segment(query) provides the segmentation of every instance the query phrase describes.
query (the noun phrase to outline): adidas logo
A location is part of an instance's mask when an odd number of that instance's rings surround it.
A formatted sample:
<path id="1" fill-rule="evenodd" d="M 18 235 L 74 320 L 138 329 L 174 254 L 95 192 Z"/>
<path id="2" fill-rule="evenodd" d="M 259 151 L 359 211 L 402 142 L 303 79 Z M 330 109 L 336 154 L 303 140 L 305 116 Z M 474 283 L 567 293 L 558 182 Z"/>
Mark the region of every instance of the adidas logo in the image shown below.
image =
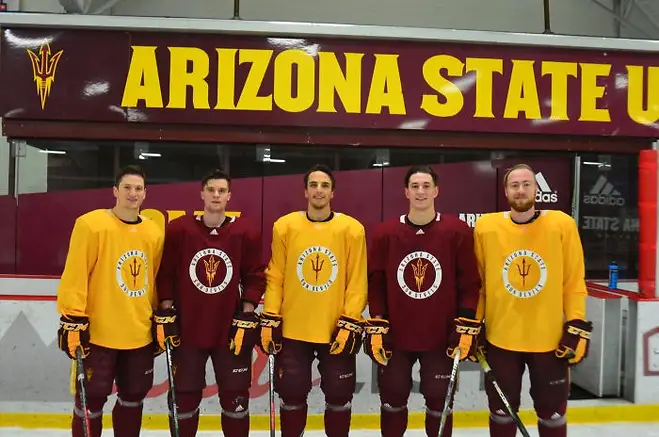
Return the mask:
<path id="1" fill-rule="evenodd" d="M 542 173 L 538 172 L 535 176 L 538 187 L 538 190 L 536 194 L 536 199 L 535 199 L 537 203 L 558 203 L 558 197 L 557 192 L 552 190 L 546 179 Z"/>
<path id="2" fill-rule="evenodd" d="M 589 192 L 583 196 L 583 203 L 586 204 L 600 205 L 619 206 L 625 206 L 625 200 L 621 193 L 615 189 L 614 185 L 610 183 L 604 175 L 600 175 L 599 177 Z"/>

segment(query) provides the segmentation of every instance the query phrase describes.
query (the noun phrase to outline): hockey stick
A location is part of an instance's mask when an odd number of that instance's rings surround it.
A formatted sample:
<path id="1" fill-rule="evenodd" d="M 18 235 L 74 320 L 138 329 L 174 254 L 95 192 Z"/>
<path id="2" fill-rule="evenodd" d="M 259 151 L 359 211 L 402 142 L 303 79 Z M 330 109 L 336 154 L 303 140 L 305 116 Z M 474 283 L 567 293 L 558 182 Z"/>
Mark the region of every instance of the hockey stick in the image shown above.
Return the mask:
<path id="1" fill-rule="evenodd" d="M 173 425 L 174 437 L 179 437 L 179 423 L 177 403 L 176 399 L 174 378 L 173 371 L 172 351 L 169 339 L 165 343 L 166 349 L 165 354 L 166 352 L 167 368 L 168 373 L 169 391 L 170 401 L 173 420 Z"/>
<path id="2" fill-rule="evenodd" d="M 457 377 L 459 365 L 460 357 L 461 353 L 460 348 L 455 348 L 455 355 L 453 359 L 453 363 L 447 391 L 444 404 L 444 407 L 441 415 L 439 432 L 438 437 L 442 437 L 444 432 L 445 427 L 449 412 L 452 397 L 454 393 L 453 392 Z"/>
<path id="3" fill-rule="evenodd" d="M 83 433 L 84 437 L 91 437 L 90 420 L 87 405 L 87 399 L 85 381 L 86 380 L 84 367 L 82 353 L 82 348 L 80 345 L 76 350 L 77 379 L 79 387 L 79 396 L 83 413 Z"/>
<path id="4" fill-rule="evenodd" d="M 493 374 L 491 368 L 485 358 L 482 351 L 478 349 L 476 356 L 483 369 L 485 374 L 490 380 L 508 412 L 523 436 L 524 437 L 531 437 L 518 415 L 513 409 Z"/>
<path id="5" fill-rule="evenodd" d="M 269 353 L 268 356 L 269 388 L 270 420 L 270 436 L 273 437 L 275 436 L 275 403 L 274 380 L 274 376 L 275 358 L 273 353 Z"/>

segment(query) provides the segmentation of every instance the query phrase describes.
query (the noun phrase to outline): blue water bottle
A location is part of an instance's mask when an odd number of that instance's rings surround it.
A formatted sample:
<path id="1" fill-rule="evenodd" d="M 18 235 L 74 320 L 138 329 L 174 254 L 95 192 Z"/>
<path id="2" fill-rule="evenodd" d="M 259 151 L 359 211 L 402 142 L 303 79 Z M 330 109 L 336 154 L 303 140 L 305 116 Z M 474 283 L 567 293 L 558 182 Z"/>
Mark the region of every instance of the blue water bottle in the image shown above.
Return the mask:
<path id="1" fill-rule="evenodd" d="M 609 280 L 608 287 L 611 289 L 617 289 L 619 273 L 619 267 L 618 267 L 616 262 L 614 260 L 609 266 Z"/>

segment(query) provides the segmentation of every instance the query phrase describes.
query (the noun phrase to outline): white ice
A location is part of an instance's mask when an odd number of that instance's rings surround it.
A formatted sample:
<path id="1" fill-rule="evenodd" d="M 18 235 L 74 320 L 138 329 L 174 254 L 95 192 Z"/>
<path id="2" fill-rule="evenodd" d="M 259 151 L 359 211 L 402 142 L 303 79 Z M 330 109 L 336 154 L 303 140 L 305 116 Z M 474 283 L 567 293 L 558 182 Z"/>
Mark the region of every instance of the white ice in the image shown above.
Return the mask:
<path id="1" fill-rule="evenodd" d="M 659 422 L 654 423 L 624 423 L 589 425 L 570 425 L 568 431 L 569 437 L 618 437 L 628 435 L 647 437 L 659 437 Z M 0 437 L 70 437 L 70 431 L 64 430 L 40 430 L 34 429 L 0 428 Z M 453 432 L 453 437 L 488 437 L 489 433 L 486 428 L 456 428 Z M 355 430 L 351 432 L 351 437 L 380 437 L 379 431 L 371 430 Z M 165 431 L 142 431 L 142 437 L 169 437 L 169 433 Z M 425 431 L 418 429 L 407 431 L 406 436 L 413 437 L 425 437 Z M 324 437 L 324 431 L 306 431 L 304 437 Z M 215 431 L 199 431 L 198 436 L 222 436 L 221 432 Z M 252 431 L 249 436 L 265 437 L 270 434 L 266 431 Z M 110 437 L 114 436 L 111 430 L 104 430 L 103 437 Z M 529 430 L 531 437 L 538 437 L 537 431 L 533 427 Z"/>

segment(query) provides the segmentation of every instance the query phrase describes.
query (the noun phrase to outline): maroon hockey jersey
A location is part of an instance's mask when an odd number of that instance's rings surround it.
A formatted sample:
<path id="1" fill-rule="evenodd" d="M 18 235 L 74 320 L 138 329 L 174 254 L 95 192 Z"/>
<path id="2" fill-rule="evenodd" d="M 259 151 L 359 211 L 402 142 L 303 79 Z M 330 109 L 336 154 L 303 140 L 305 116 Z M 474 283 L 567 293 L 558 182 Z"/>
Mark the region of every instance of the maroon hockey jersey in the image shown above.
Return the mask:
<path id="1" fill-rule="evenodd" d="M 369 259 L 369 284 L 368 303 L 370 316 L 382 315 L 390 321 L 390 331 L 395 349 L 411 351 L 425 351 L 445 348 L 450 333 L 453 328 L 453 320 L 461 311 L 474 318 L 481 283 L 474 251 L 473 231 L 463 222 L 456 217 L 438 213 L 434 221 L 421 227 L 408 224 L 405 216 L 384 222 L 375 227 Z"/>
<path id="2" fill-rule="evenodd" d="M 217 228 L 208 228 L 199 217 L 184 216 L 171 222 L 167 228 L 162 259 L 157 279 L 157 290 L 159 301 L 173 299 L 177 312 L 181 341 L 195 347 L 208 348 L 228 345 L 228 335 L 233 316 L 245 300 L 258 305 L 265 290 L 265 265 L 262 259 L 262 248 L 260 231 L 243 218 L 228 217 L 224 224 Z"/>

